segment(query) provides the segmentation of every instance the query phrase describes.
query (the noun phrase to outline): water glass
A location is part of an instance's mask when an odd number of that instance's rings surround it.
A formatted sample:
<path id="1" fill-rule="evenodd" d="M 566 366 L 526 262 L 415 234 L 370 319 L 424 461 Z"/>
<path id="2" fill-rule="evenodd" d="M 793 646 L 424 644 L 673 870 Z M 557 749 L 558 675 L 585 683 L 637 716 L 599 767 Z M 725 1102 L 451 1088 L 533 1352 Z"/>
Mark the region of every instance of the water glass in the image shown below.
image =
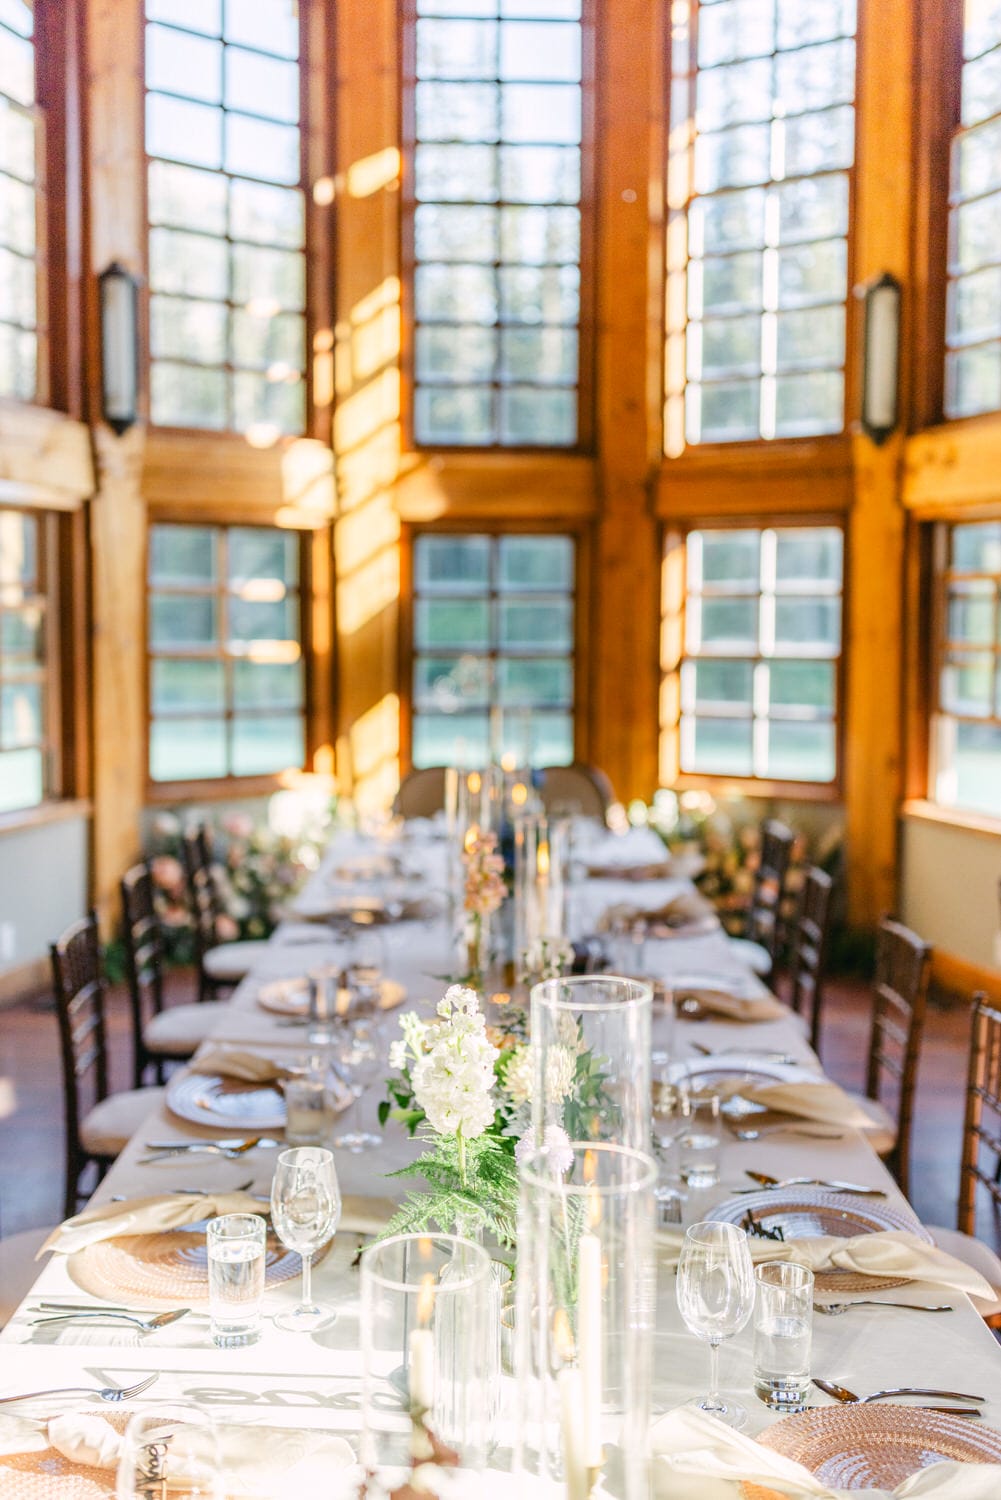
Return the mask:
<path id="1" fill-rule="evenodd" d="M 255 1342 L 260 1337 L 261 1309 L 265 1279 L 266 1220 L 257 1214 L 228 1214 L 209 1220 L 206 1227 L 211 1330 L 214 1343 L 220 1348 L 237 1347 Z"/>
<path id="2" fill-rule="evenodd" d="M 130 1417 L 123 1436 L 116 1476 L 116 1500 L 148 1500 L 149 1496 L 183 1495 L 191 1500 L 223 1500 L 228 1491 L 223 1481 L 223 1468 L 217 1431 L 211 1414 L 192 1402 L 177 1401 L 167 1402 L 156 1401 L 153 1411 L 137 1411 Z"/>
<path id="3" fill-rule="evenodd" d="M 312 1045 L 322 1045 L 330 1041 L 335 1023 L 348 1010 L 349 998 L 345 975 L 338 964 L 329 963 L 316 966 L 308 972 L 309 1002 L 308 1020 L 309 1024 L 308 1039 Z"/>
<path id="4" fill-rule="evenodd" d="M 275 1231 L 282 1244 L 301 1255 L 303 1272 L 301 1302 L 293 1311 L 275 1317 L 275 1326 L 294 1331 L 310 1331 L 333 1321 L 333 1312 L 314 1303 L 311 1290 L 312 1256 L 332 1238 L 340 1221 L 342 1200 L 332 1152 L 314 1145 L 285 1151 L 278 1156 L 271 1191 L 271 1216 Z"/>
<path id="5" fill-rule="evenodd" d="M 718 1184 L 720 1177 L 721 1137 L 720 1128 L 720 1095 L 711 1089 L 689 1085 L 681 1089 L 680 1102 L 682 1125 L 678 1139 L 679 1149 L 679 1168 L 681 1179 L 688 1187 L 697 1189 L 713 1187 Z"/>
<path id="6" fill-rule="evenodd" d="M 771 1262 L 758 1267 L 756 1271 L 757 1295 L 754 1320 L 754 1386 L 756 1395 L 767 1405 L 786 1411 L 799 1411 L 804 1408 L 810 1385 L 814 1276 L 809 1268 L 794 1262 Z"/>
<path id="7" fill-rule="evenodd" d="M 317 1070 L 285 1079 L 282 1085 L 286 1109 L 285 1137 L 289 1146 L 323 1146 L 329 1143 L 334 1132 L 335 1112 L 326 1077 Z"/>

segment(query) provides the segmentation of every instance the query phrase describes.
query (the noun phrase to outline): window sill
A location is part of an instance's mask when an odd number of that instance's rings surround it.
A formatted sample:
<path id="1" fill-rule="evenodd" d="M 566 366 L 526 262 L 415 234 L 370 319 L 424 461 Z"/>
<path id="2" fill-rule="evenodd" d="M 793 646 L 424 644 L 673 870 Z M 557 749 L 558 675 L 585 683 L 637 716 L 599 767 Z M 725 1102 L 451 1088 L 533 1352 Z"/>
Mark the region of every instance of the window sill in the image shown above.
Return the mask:
<path id="1" fill-rule="evenodd" d="M 241 778 L 227 778 L 147 784 L 147 804 L 157 806 L 243 799 L 270 795 L 287 787 L 287 771 L 270 775 Z"/>
<path id="2" fill-rule="evenodd" d="M 87 799 L 53 799 L 29 808 L 16 810 L 0 814 L 0 835 L 18 832 L 28 829 L 71 820 L 90 817 L 92 810 L 91 802 Z"/>
<path id="3" fill-rule="evenodd" d="M 841 789 L 837 783 L 813 783 L 716 776 L 710 774 L 682 773 L 672 783 L 673 789 L 679 791 L 703 789 L 720 798 L 739 797 L 798 801 L 831 804 L 841 802 Z"/>
<path id="4" fill-rule="evenodd" d="M 945 807 L 924 799 L 910 799 L 903 804 L 901 814 L 903 818 L 914 821 L 927 822 L 976 833 L 995 839 L 1001 839 L 1001 820 L 985 815 L 958 809 Z"/>

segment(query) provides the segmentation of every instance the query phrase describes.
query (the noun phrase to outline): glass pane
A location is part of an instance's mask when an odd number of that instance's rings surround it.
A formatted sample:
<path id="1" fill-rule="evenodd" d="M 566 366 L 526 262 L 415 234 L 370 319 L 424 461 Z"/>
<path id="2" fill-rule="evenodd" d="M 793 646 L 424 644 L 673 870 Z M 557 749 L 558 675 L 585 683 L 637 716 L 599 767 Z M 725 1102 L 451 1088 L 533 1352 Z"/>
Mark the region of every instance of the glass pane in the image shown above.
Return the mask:
<path id="1" fill-rule="evenodd" d="M 226 180 L 219 175 L 172 163 L 155 161 L 149 164 L 148 185 L 148 202 L 150 223 L 175 225 L 216 235 L 224 235 L 226 231 Z"/>
<path id="2" fill-rule="evenodd" d="M 718 129 L 729 125 L 769 120 L 771 116 L 771 93 L 772 65 L 769 59 L 762 58 L 698 73 L 696 81 L 696 105 L 695 126 L 698 133 Z"/>
<path id="3" fill-rule="evenodd" d="M 761 366 L 762 324 L 759 316 L 740 318 L 707 320 L 700 326 L 690 327 L 687 343 L 689 379 L 716 378 L 729 375 L 754 374 Z"/>
<path id="4" fill-rule="evenodd" d="M 159 360 L 152 365 L 150 374 L 152 419 L 155 425 L 224 430 L 228 422 L 226 375 L 222 371 L 209 368 L 169 363 Z"/>
<path id="5" fill-rule="evenodd" d="M 818 367 L 840 366 L 844 360 L 845 332 L 845 312 L 843 306 L 810 309 L 810 311 L 781 313 L 777 317 L 777 367 L 780 371 Z"/>
<path id="6" fill-rule="evenodd" d="M 531 707 L 551 705 L 571 705 L 573 697 L 573 675 L 571 662 L 565 659 L 501 660 L 498 664 L 498 692 L 502 705 Z"/>
<path id="7" fill-rule="evenodd" d="M 504 146 L 499 150 L 501 195 L 507 202 L 553 204 L 578 202 L 580 195 L 580 151 L 576 147 L 540 146 Z"/>
<path id="8" fill-rule="evenodd" d="M 234 596 L 229 599 L 227 607 L 229 644 L 234 649 L 246 643 L 252 647 L 255 643 L 294 642 L 299 634 L 299 617 L 298 600 L 293 596 L 273 601 L 259 600 L 252 598 Z"/>
<path id="9" fill-rule="evenodd" d="M 0 316 L 12 322 L 17 322 L 30 327 L 34 325 L 36 314 L 36 270 L 34 262 L 4 250 L 0 250 Z"/>
<path id="10" fill-rule="evenodd" d="M 35 123 L 30 113 L 10 103 L 0 94 L 0 167 L 25 181 L 35 181 Z"/>
<path id="11" fill-rule="evenodd" d="M 218 532 L 216 528 L 175 525 L 155 525 L 150 529 L 149 580 L 153 586 L 212 586 L 218 575 L 217 552 Z"/>
<path id="12" fill-rule="evenodd" d="M 581 109 L 580 90 L 576 86 L 536 84 L 508 84 L 501 88 L 501 135 L 510 142 L 545 143 L 573 145 L 581 138 Z"/>
<path id="13" fill-rule="evenodd" d="M 34 29 L 33 8 L 34 0 L 0 0 L 0 22 L 18 35 L 24 37 L 31 37 Z"/>
<path id="14" fill-rule="evenodd" d="M 576 262 L 580 252 L 580 211 L 573 208 L 518 207 L 501 209 L 501 259 L 527 264 L 538 264 Z"/>
<path id="15" fill-rule="evenodd" d="M 681 720 L 682 736 L 681 766 L 683 771 L 748 776 L 752 774 L 752 728 L 750 720 L 702 718 L 696 719 L 685 716 Z"/>
<path id="16" fill-rule="evenodd" d="M 497 153 L 488 146 L 472 145 L 419 145 L 416 150 L 414 171 L 415 193 L 418 200 L 439 201 L 462 200 L 489 202 L 497 199 Z"/>
<path id="17" fill-rule="evenodd" d="M 502 536 L 498 543 L 498 588 L 525 591 L 533 589 L 572 589 L 574 584 L 574 543 L 568 536 Z"/>
<path id="18" fill-rule="evenodd" d="M 571 651 L 573 646 L 573 603 L 567 598 L 520 600 L 502 598 L 498 604 L 499 649 L 515 648 L 557 651 Z"/>
<path id="19" fill-rule="evenodd" d="M 224 777 L 227 771 L 225 722 L 221 719 L 181 718 L 153 719 L 150 725 L 150 776 L 153 781 L 194 780 Z"/>
<path id="20" fill-rule="evenodd" d="M 854 155 L 854 110 L 848 106 L 793 118 L 786 122 L 782 135 L 784 154 L 784 175 L 791 176 L 850 166 Z"/>
<path id="21" fill-rule="evenodd" d="M 0 509 L 0 586 L 34 583 L 37 571 L 38 525 L 36 518 L 17 511 Z"/>
<path id="22" fill-rule="evenodd" d="M 579 314 L 579 269 L 576 265 L 554 268 L 502 267 L 499 274 L 502 320 L 518 323 L 575 323 Z"/>
<path id="23" fill-rule="evenodd" d="M 208 237 L 165 228 L 153 228 L 149 236 L 150 260 L 150 281 L 152 290 L 225 301 L 228 293 L 227 249 L 225 243 Z"/>
<path id="24" fill-rule="evenodd" d="M 725 599 L 703 598 L 700 605 L 702 649 L 732 651 L 742 649 L 753 652 L 757 649 L 758 627 L 758 602 L 756 598 L 740 599 Z M 698 601 L 692 601 L 689 607 L 694 612 Z"/>
<path id="25" fill-rule="evenodd" d="M 19 671 L 36 669 L 44 660 L 44 610 L 40 607 L 27 606 L 14 610 L 8 609 L 0 612 L 0 648 L 8 676 Z"/>
<path id="26" fill-rule="evenodd" d="M 840 584 L 842 575 L 842 533 L 837 528 L 812 528 L 808 529 L 782 529 L 776 532 L 776 567 L 777 587 L 815 582 Z"/>
<path id="27" fill-rule="evenodd" d="M 529 755 L 530 763 L 535 766 L 566 765 L 574 760 L 574 728 L 572 715 L 533 711 L 527 725 L 530 740 Z"/>
<path id="28" fill-rule="evenodd" d="M 489 758 L 489 719 L 486 713 L 479 714 L 467 713 L 446 715 L 419 713 L 414 715 L 412 758 L 416 767 L 463 764 L 474 766 L 485 764 Z"/>
<path id="29" fill-rule="evenodd" d="M 281 61 L 234 47 L 227 47 L 225 62 L 225 103 L 228 108 L 264 115 L 278 121 L 297 124 L 299 117 L 298 65 L 294 62 Z"/>
<path id="30" fill-rule="evenodd" d="M 419 82 L 416 86 L 416 131 L 419 141 L 495 141 L 498 136 L 498 90 L 495 84 Z"/>
<path id="31" fill-rule="evenodd" d="M 148 19 L 172 23 L 191 31 L 201 32 L 213 36 L 220 35 L 222 18 L 221 0 L 146 0 L 146 14 Z"/>
<path id="32" fill-rule="evenodd" d="M 963 416 L 1001 409 L 1001 348 L 994 344 L 960 351 L 946 356 L 946 414 L 950 416 Z"/>
<path id="33" fill-rule="evenodd" d="M 450 714 L 460 708 L 488 707 L 491 695 L 492 665 L 489 659 L 481 659 L 470 656 L 454 657 L 421 656 L 414 660 L 414 690 L 416 707 Z"/>
<path id="34" fill-rule="evenodd" d="M 756 381 L 730 382 L 707 387 L 689 386 L 686 391 L 686 429 L 689 442 L 729 441 L 759 436 L 760 383 Z"/>
<path id="35" fill-rule="evenodd" d="M 845 40 L 803 48 L 776 57 L 775 70 L 777 115 L 794 115 L 827 108 L 832 105 L 851 102 L 854 92 L 855 52 L 853 40 Z"/>
<path id="36" fill-rule="evenodd" d="M 421 204 L 416 209 L 414 218 L 415 250 L 418 261 L 437 261 L 494 262 L 498 257 L 498 225 L 497 210 L 489 207 L 445 206 L 434 204 Z"/>
<path id="37" fill-rule="evenodd" d="M 947 602 L 947 638 L 958 643 L 991 644 L 995 638 L 995 610 L 996 586 L 991 582 L 985 581 L 963 584 L 953 583 L 949 588 Z"/>
<path id="38" fill-rule="evenodd" d="M 38 805 L 45 796 L 44 774 L 44 756 L 41 750 L 33 749 L 0 753 L 0 813 Z"/>
<path id="39" fill-rule="evenodd" d="M 995 193 L 989 197 L 960 205 L 953 211 L 952 238 L 952 258 L 956 270 L 965 271 L 996 262 L 1001 234 L 1001 193 Z"/>
<path id="40" fill-rule="evenodd" d="M 701 560 L 700 579 L 703 584 L 736 583 L 757 587 L 760 574 L 760 532 L 754 530 L 736 531 L 709 531 L 692 534 L 698 537 Z"/>
<path id="41" fill-rule="evenodd" d="M 722 0 L 717 4 L 701 6 L 699 12 L 697 61 L 700 68 L 706 68 L 748 57 L 767 55 L 774 49 L 774 0 Z"/>
<path id="42" fill-rule="evenodd" d="M 233 297 L 236 302 L 258 304 L 273 299 L 282 309 L 299 310 L 304 306 L 304 257 L 300 254 L 281 250 L 235 245 L 233 249 Z M 278 309 L 269 307 L 269 313 Z"/>
<path id="43" fill-rule="evenodd" d="M 833 715 L 835 704 L 836 681 L 834 663 L 820 661 L 776 661 L 769 666 L 770 691 L 769 700 L 771 708 L 791 708 L 819 711 Z"/>
<path id="44" fill-rule="evenodd" d="M 170 648 L 207 649 L 217 645 L 217 617 L 216 602 L 213 596 L 189 596 L 155 595 L 150 598 L 150 644 L 153 649 Z"/>
<path id="45" fill-rule="evenodd" d="M 512 445 L 571 446 L 577 439 L 577 399 L 574 391 L 550 390 L 537 387 L 508 387 L 500 392 L 500 441 Z"/>
<path id="46" fill-rule="evenodd" d="M 30 184 L 18 182 L 11 179 L 3 179 L 0 183 L 0 242 L 27 257 L 35 253 L 35 190 Z"/>
<path id="47" fill-rule="evenodd" d="M 711 193 L 721 188 L 745 186 L 766 181 L 770 175 L 771 132 L 769 125 L 743 125 L 718 133 L 697 137 L 695 151 L 695 187 L 699 193 Z"/>
<path id="48" fill-rule="evenodd" d="M 233 363 L 243 368 L 268 370 L 277 380 L 289 371 L 301 372 L 305 365 L 305 326 L 303 318 L 294 314 L 277 314 L 265 316 L 238 309 L 232 316 L 233 340 Z"/>
<path id="49" fill-rule="evenodd" d="M 983 56 L 967 62 L 962 69 L 961 102 L 961 120 L 964 125 L 973 125 L 985 120 L 1001 111 L 1001 57 L 997 51 L 992 51 Z"/>
<path id="50" fill-rule="evenodd" d="M 305 240 L 303 195 L 299 190 L 276 187 L 267 184 L 236 180 L 230 184 L 230 233 L 236 238 L 299 249 Z"/>
<path id="51" fill-rule="evenodd" d="M 942 669 L 940 687 L 940 703 L 945 711 L 969 716 L 988 717 L 992 715 L 995 660 L 990 653 L 965 653 L 961 655 L 949 655 Z"/>
<path id="52" fill-rule="evenodd" d="M 416 27 L 416 70 L 418 78 L 490 79 L 495 76 L 497 37 L 497 27 L 493 22 L 466 19 L 456 20 L 418 20 Z"/>
<path id="53" fill-rule="evenodd" d="M 151 353 L 155 359 L 172 357 L 210 364 L 222 364 L 226 361 L 228 310 L 223 304 L 213 302 L 188 301 L 178 298 L 153 295 L 150 300 L 150 323 Z"/>
<path id="54" fill-rule="evenodd" d="M 29 38 L 17 36 L 0 27 L 0 79 L 4 93 L 16 102 L 29 107 L 34 103 L 34 49 Z"/>
<path id="55" fill-rule="evenodd" d="M 233 722 L 232 773 L 236 776 L 246 776 L 268 774 L 291 768 L 301 768 L 305 757 L 305 742 L 303 721 L 300 715 L 269 715 L 261 718 L 237 717 Z"/>
<path id="56" fill-rule="evenodd" d="M 273 708 L 300 709 L 304 700 L 302 663 L 267 663 L 239 660 L 234 665 L 234 704 L 237 709 L 269 709 Z"/>
<path id="57" fill-rule="evenodd" d="M 783 721 L 771 721 L 768 727 L 768 751 L 765 775 L 777 779 L 818 782 L 828 782 L 834 779 L 836 765 L 836 733 L 833 723 L 802 723 Z"/>
<path id="58" fill-rule="evenodd" d="M 992 266 L 980 271 L 967 274 L 949 286 L 948 338 L 951 344 L 967 344 L 1001 335 L 1001 267 Z"/>
<path id="59" fill-rule="evenodd" d="M 847 245 L 843 239 L 811 244 L 778 252 L 779 306 L 785 308 L 843 299 L 847 276 Z"/>
<path id="60" fill-rule="evenodd" d="M 453 649 L 488 649 L 490 645 L 490 610 L 487 600 L 473 598 L 469 599 L 418 599 L 415 605 L 415 644 L 418 649 L 431 649 L 445 647 Z"/>
<path id="61" fill-rule="evenodd" d="M 299 55 L 299 34 L 297 20 L 298 6 L 295 0 L 225 0 L 225 40 L 292 59 Z"/>
<path id="62" fill-rule="evenodd" d="M 225 708 L 224 667 L 222 661 L 196 661 L 176 659 L 154 659 L 151 663 L 150 707 L 154 714 L 169 713 L 187 713 L 207 711 L 222 714 Z"/>
<path id="63" fill-rule="evenodd" d="M 817 372 L 780 378 L 776 382 L 776 409 L 775 428 L 776 436 L 792 436 L 841 431 L 844 423 L 844 381 L 841 372 Z"/>
<path id="64" fill-rule="evenodd" d="M 296 184 L 300 179 L 299 131 L 294 127 L 269 122 L 234 113 L 225 115 L 225 166 L 228 171 L 277 183 Z"/>
<path id="65" fill-rule="evenodd" d="M 0 394 L 21 401 L 31 401 L 35 399 L 37 379 L 37 337 L 33 332 L 11 328 L 0 323 Z"/>
<path id="66" fill-rule="evenodd" d="M 800 0 L 777 0 L 777 43 L 780 48 L 793 48 L 839 36 L 849 36 L 854 32 L 856 23 L 855 0 L 810 0 L 809 5 Z"/>
<path id="67" fill-rule="evenodd" d="M 497 287 L 493 269 L 485 266 L 446 266 L 425 264 L 416 267 L 414 291 L 416 317 L 423 321 L 458 322 L 464 320 L 493 324 L 497 316 Z"/>
<path id="68" fill-rule="evenodd" d="M 695 256 L 713 251 L 719 253 L 747 248 L 755 248 L 764 245 L 765 192 L 760 187 L 747 190 L 724 194 L 712 199 L 698 200 L 692 204 L 689 215 L 690 251 Z"/>
<path id="69" fill-rule="evenodd" d="M 415 392 L 414 423 L 415 437 L 418 444 L 458 444 L 481 445 L 490 443 L 493 437 L 492 394 L 489 389 L 470 388 L 455 391 L 423 387 Z"/>
<path id="70" fill-rule="evenodd" d="M 504 381 L 534 380 L 540 384 L 548 383 L 571 384 L 576 381 L 578 369 L 578 335 L 576 329 L 557 327 L 529 328 L 516 326 L 503 328 L 500 335 L 500 365 L 499 378 Z"/>
<path id="71" fill-rule="evenodd" d="M 938 775 L 937 799 L 951 805 L 1001 817 L 1001 726 L 982 724 L 960 723 L 947 726 L 951 732 L 951 756 Z"/>
<path id="72" fill-rule="evenodd" d="M 847 230 L 848 208 L 848 178 L 839 173 L 831 175 L 780 184 L 774 191 L 778 201 L 780 242 L 784 245 L 802 241 L 823 239 L 845 234 Z"/>
<path id="73" fill-rule="evenodd" d="M 689 312 L 691 317 L 698 317 L 704 313 L 731 314 L 747 310 L 758 310 L 762 304 L 762 256 L 756 252 L 747 252 L 719 258 L 709 258 L 691 263 L 689 275 Z"/>
<path id="74" fill-rule="evenodd" d="M 7 750 L 39 745 L 43 738 L 43 688 L 40 682 L 16 682 L 5 684 L 0 690 L 0 742 Z"/>
<path id="75" fill-rule="evenodd" d="M 273 380 L 271 370 L 265 378 L 240 372 L 233 378 L 233 424 L 236 430 L 245 432 L 262 425 L 290 435 L 302 433 L 305 425 L 305 384 L 296 374 L 275 364 Z"/>
<path id="76" fill-rule="evenodd" d="M 490 539 L 485 536 L 420 536 L 415 541 L 415 585 L 420 591 L 481 592 L 488 588 L 490 576 Z"/>
<path id="77" fill-rule="evenodd" d="M 540 21 L 512 22 L 500 27 L 500 61 L 499 76 L 504 79 L 543 79 L 575 81 L 581 77 L 581 36 L 579 26 Z"/>
<path id="78" fill-rule="evenodd" d="M 952 182 L 954 192 L 965 198 L 981 195 L 1001 185 L 1001 121 L 995 120 L 961 136 L 956 140 Z M 1001 77 L 1001 53 L 997 53 L 996 71 Z"/>
<path id="79" fill-rule="evenodd" d="M 222 47 L 220 43 L 201 38 L 167 27 L 151 24 L 146 27 L 146 84 L 149 88 L 214 104 L 220 103 L 222 84 Z"/>
<path id="80" fill-rule="evenodd" d="M 729 661 L 700 660 L 685 664 L 684 671 L 689 671 L 690 684 L 686 683 L 686 699 L 690 697 L 692 706 L 698 709 L 742 710 L 744 715 L 750 715 L 752 704 L 752 663 L 744 661 Z"/>
<path id="81" fill-rule="evenodd" d="M 497 336 L 492 330 L 478 327 L 444 326 L 424 326 L 415 329 L 415 367 L 417 379 L 461 384 L 491 379 L 495 371 Z"/>
<path id="82" fill-rule="evenodd" d="M 255 584 L 278 582 L 294 587 L 298 584 L 299 544 L 297 535 L 268 528 L 249 528 L 233 527 L 228 530 L 228 575 L 231 588 Z"/>
<path id="83" fill-rule="evenodd" d="M 146 100 L 146 150 L 149 155 L 160 156 L 205 167 L 219 168 L 222 164 L 222 114 L 218 109 L 150 92 Z"/>
<path id="84" fill-rule="evenodd" d="M 950 564 L 953 569 L 975 572 L 988 572 L 1001 573 L 1001 522 L 980 523 L 957 525 L 950 529 L 951 555 Z"/>
<path id="85" fill-rule="evenodd" d="M 820 648 L 835 652 L 839 647 L 841 609 L 840 600 L 835 598 L 793 598 L 779 595 L 775 604 L 775 637 L 776 649 L 794 652 L 798 649 L 808 651 Z"/>

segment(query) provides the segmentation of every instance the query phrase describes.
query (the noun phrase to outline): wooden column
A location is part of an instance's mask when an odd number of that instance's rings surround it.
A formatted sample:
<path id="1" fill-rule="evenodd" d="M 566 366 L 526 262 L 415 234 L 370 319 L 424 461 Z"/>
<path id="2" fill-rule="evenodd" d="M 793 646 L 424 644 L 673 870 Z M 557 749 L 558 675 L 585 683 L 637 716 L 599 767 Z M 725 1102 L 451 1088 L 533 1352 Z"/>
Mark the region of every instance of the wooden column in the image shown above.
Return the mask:
<path id="1" fill-rule="evenodd" d="M 660 453 L 659 374 L 662 356 L 664 47 L 662 28 L 667 7 L 655 0 L 621 0 L 614 6 L 598 6 L 596 50 L 598 60 L 597 331 L 596 429 L 601 507 L 597 529 L 593 592 L 591 747 L 593 760 L 608 773 L 621 799 L 650 795 L 657 785 L 659 584 L 658 528 L 650 498 L 650 480 Z"/>
<path id="2" fill-rule="evenodd" d="M 901 498 L 904 434 L 909 406 L 905 364 L 902 360 L 901 426 L 881 448 L 859 433 L 853 439 L 854 495 L 850 524 L 845 628 L 848 654 L 844 767 L 848 909 L 851 922 L 870 926 L 897 902 L 897 826 L 902 784 L 903 747 L 904 515 Z M 854 277 L 857 285 L 887 270 L 898 276 L 905 289 L 903 342 L 906 346 L 907 292 L 911 282 L 912 126 L 915 30 L 912 0 L 870 0 L 860 11 L 857 179 L 854 234 Z M 860 308 L 855 309 L 856 334 L 860 337 Z"/>

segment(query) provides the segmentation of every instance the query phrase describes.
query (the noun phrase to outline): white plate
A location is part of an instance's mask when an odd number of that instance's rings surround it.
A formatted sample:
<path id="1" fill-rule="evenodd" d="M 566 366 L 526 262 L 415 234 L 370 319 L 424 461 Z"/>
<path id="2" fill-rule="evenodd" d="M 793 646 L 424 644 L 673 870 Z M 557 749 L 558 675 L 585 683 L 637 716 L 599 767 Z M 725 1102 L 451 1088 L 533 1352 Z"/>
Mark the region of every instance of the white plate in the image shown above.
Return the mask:
<path id="1" fill-rule="evenodd" d="M 752 1053 L 743 1054 L 728 1051 L 714 1056 L 695 1057 L 672 1065 L 669 1071 L 669 1081 L 676 1082 L 689 1078 L 709 1083 L 737 1078 L 747 1078 L 750 1083 L 805 1083 L 816 1084 L 823 1080 L 817 1071 L 801 1064 L 788 1064 Z"/>
<path id="2" fill-rule="evenodd" d="M 278 1083 L 251 1083 L 215 1075 L 182 1072 L 174 1075 L 167 1085 L 166 1103 L 173 1114 L 192 1123 L 222 1130 L 276 1131 L 284 1128 L 286 1121 L 285 1101 Z"/>

